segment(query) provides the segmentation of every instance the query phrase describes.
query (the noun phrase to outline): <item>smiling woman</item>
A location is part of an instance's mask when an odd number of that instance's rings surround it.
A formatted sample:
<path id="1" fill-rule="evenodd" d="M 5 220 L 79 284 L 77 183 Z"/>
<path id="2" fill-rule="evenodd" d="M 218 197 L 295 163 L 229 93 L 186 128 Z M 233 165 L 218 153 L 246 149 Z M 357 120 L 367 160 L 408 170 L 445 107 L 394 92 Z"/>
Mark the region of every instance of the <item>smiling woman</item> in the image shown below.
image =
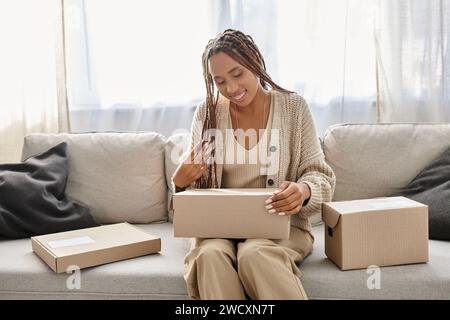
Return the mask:
<path id="1" fill-rule="evenodd" d="M 247 150 L 253 147 L 262 136 L 255 134 L 243 135 L 251 130 L 260 133 L 266 128 L 267 119 L 269 114 L 269 107 L 267 103 L 270 99 L 270 92 L 258 86 L 258 78 L 249 70 L 237 62 L 228 55 L 222 52 L 220 52 L 210 57 L 208 65 L 215 83 L 222 95 L 228 98 L 231 102 L 230 107 L 231 120 L 233 121 L 233 128 L 236 128 L 235 137 Z M 263 112 L 259 112 L 258 105 L 263 105 Z"/>
<path id="2" fill-rule="evenodd" d="M 176 191 L 191 188 L 278 188 L 266 202 L 267 214 L 286 215 L 292 217 L 289 240 L 247 239 L 243 241 L 230 239 L 193 239 L 191 249 L 185 258 L 185 277 L 189 295 L 195 299 L 301 299 L 308 299 L 299 278 L 301 274 L 297 264 L 308 256 L 312 249 L 314 241 L 311 231 L 310 217 L 320 212 L 322 203 L 331 200 L 335 185 L 335 175 L 325 161 L 308 106 L 302 97 L 277 85 L 267 73 L 264 60 L 252 37 L 234 29 L 227 29 L 209 41 L 202 56 L 204 77 L 207 94 L 206 99 L 197 108 L 191 128 L 191 150 L 177 168 L 172 178 Z M 250 146 L 245 143 L 243 148 L 237 148 L 238 141 L 223 141 L 224 132 L 231 129 L 237 132 L 264 131 L 269 142 L 253 141 L 263 154 L 272 154 L 271 170 L 264 170 L 262 162 L 250 163 L 236 163 L 227 154 L 238 149 L 246 156 Z M 226 162 L 222 157 L 227 153 Z"/>
<path id="3" fill-rule="evenodd" d="M 220 52 L 212 56 L 208 61 L 208 67 L 216 85 L 220 91 L 224 92 L 227 98 L 231 99 L 235 103 L 241 106 L 245 106 L 249 104 L 257 94 L 258 88 L 258 79 L 253 73 L 242 65 L 238 63 L 228 55 L 222 52 Z M 264 95 L 269 94 L 264 91 Z"/>

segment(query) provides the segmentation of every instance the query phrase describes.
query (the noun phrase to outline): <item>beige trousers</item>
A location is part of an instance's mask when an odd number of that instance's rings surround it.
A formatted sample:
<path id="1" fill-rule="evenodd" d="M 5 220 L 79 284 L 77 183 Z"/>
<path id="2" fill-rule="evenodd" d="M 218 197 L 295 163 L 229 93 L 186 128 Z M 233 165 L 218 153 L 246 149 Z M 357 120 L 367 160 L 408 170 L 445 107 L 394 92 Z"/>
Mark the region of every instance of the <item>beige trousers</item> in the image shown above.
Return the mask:
<path id="1" fill-rule="evenodd" d="M 193 299 L 239 300 L 248 298 L 261 300 L 290 299 L 308 299 L 299 278 L 302 274 L 297 265 L 301 261 L 312 251 L 314 239 L 308 232 L 291 226 L 290 240 L 247 239 L 243 240 L 219 239 L 202 239 L 196 238 L 192 239 L 191 248 L 184 260 L 184 276 L 189 296 Z"/>

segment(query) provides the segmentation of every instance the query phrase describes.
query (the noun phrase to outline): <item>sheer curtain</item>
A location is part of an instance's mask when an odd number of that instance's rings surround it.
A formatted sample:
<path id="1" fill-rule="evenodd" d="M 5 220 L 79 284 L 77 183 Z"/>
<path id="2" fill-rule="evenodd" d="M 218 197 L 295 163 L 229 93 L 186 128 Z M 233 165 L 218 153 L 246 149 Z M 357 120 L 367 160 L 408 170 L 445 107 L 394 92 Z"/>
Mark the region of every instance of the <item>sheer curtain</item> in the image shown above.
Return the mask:
<path id="1" fill-rule="evenodd" d="M 71 23 L 66 30 L 69 94 L 73 131 L 96 131 L 107 130 L 130 131 L 153 130 L 168 136 L 178 131 L 185 132 L 189 129 L 195 105 L 204 98 L 201 57 L 208 40 L 227 28 L 239 29 L 252 36 L 264 55 L 269 73 L 277 83 L 304 96 L 310 106 L 319 136 L 324 134 L 329 125 L 343 122 L 372 123 L 382 121 L 448 121 L 449 64 L 448 60 L 449 0 L 422 1 L 418 0 L 282 0 L 201 0 L 188 2 L 177 0 L 151 2 L 143 0 L 98 0 L 94 1 L 66 0 L 67 18 Z"/>
<path id="2" fill-rule="evenodd" d="M 177 131 L 185 132 L 189 129 L 195 107 L 204 96 L 201 56 L 209 38 L 213 36 L 209 11 L 209 0 L 186 1 L 174 0 L 159 1 L 137 0 L 98 0 L 92 1 L 66 0 L 66 38 L 69 98 L 73 131 L 155 131 L 168 136 Z"/>
<path id="3" fill-rule="evenodd" d="M 414 0 L 401 0 L 395 1 L 379 0 L 377 4 L 377 12 L 376 39 L 380 101 L 380 121 L 387 122 L 450 122 L 450 0 L 432 0 L 428 1 Z"/>
<path id="4" fill-rule="evenodd" d="M 153 130 L 168 136 L 176 132 L 187 132 L 196 104 L 204 98 L 201 56 L 208 40 L 226 28 L 236 28 L 252 35 L 265 57 L 269 74 L 282 86 L 303 95 L 309 103 L 320 136 L 330 124 L 345 122 L 401 122 L 450 121 L 450 64 L 449 60 L 450 18 L 450 0 L 365 0 L 199 0 L 190 2 L 179 0 L 156 1 L 136 0 L 40 0 L 9 0 L 0 2 L 0 36 L 2 43 L 0 54 L 0 163 L 19 160 L 24 135 L 33 132 L 50 132 L 81 131 L 130 131 Z M 67 101 L 69 101 L 72 124 L 68 122 Z"/>
<path id="5" fill-rule="evenodd" d="M 130 131 L 153 130 L 168 136 L 176 130 L 188 130 L 195 105 L 204 98 L 201 57 L 208 40 L 227 28 L 240 29 L 253 37 L 264 56 L 269 73 L 279 84 L 304 96 L 308 100 L 320 134 L 331 124 L 346 121 L 370 122 L 376 120 L 375 93 L 375 52 L 373 44 L 373 1 L 341 0 L 245 0 L 202 0 L 189 2 L 173 0 L 157 2 L 141 1 L 100 0 L 92 1 L 68 0 L 67 4 L 71 26 L 66 29 L 67 40 L 69 86 L 72 126 L 74 131 L 88 131 L 109 130 Z"/>
<path id="6" fill-rule="evenodd" d="M 20 160 L 23 139 L 26 134 L 34 132 L 65 132 L 69 130 L 65 89 L 65 80 L 62 29 L 62 11 L 61 1 L 49 0 L 34 1 L 29 0 L 0 1 L 0 38 L 3 42 L 0 54 L 0 163 L 11 162 L 16 162 Z"/>
<path id="7" fill-rule="evenodd" d="M 266 61 L 268 72 L 275 81 L 283 87 L 296 92 L 305 97 L 311 109 L 318 133 L 322 136 L 329 125 L 344 122 L 375 122 L 377 118 L 376 97 L 376 75 L 375 50 L 373 36 L 375 1 L 369 0 L 285 0 L 281 1 L 271 0 L 234 0 L 224 1 L 216 0 L 215 5 L 216 32 L 230 27 L 239 29 L 251 35 L 259 47 Z"/>

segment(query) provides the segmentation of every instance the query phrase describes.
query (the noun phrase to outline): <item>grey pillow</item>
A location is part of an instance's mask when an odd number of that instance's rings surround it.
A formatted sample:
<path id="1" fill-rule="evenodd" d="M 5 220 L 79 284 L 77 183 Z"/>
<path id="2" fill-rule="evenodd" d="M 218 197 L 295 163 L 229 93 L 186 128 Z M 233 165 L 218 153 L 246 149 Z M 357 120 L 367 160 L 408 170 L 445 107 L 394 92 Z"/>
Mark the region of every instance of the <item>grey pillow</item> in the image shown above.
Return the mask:
<path id="1" fill-rule="evenodd" d="M 449 148 L 420 172 L 407 186 L 392 196 L 404 196 L 429 206 L 429 238 L 439 240 L 450 240 L 450 148 Z"/>
<path id="2" fill-rule="evenodd" d="M 21 163 L 0 165 L 0 236 L 10 238 L 20 238 L 43 234 L 58 232 L 97 226 L 98 224 L 90 213 L 89 208 L 69 200 L 65 197 L 65 191 L 67 179 L 67 159 L 66 152 L 67 144 L 63 142 L 38 155 L 29 158 Z"/>

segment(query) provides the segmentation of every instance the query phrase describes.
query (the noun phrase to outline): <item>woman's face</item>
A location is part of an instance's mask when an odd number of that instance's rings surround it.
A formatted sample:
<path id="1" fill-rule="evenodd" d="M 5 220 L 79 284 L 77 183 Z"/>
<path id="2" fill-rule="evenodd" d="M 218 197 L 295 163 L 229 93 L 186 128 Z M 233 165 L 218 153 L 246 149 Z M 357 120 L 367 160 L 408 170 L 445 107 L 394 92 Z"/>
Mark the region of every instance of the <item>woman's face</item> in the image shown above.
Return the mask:
<path id="1" fill-rule="evenodd" d="M 247 106 L 253 101 L 260 87 L 262 88 L 258 79 L 252 72 L 240 64 L 223 52 L 220 52 L 210 57 L 209 62 L 209 70 L 215 84 L 222 95 L 239 106 Z"/>

